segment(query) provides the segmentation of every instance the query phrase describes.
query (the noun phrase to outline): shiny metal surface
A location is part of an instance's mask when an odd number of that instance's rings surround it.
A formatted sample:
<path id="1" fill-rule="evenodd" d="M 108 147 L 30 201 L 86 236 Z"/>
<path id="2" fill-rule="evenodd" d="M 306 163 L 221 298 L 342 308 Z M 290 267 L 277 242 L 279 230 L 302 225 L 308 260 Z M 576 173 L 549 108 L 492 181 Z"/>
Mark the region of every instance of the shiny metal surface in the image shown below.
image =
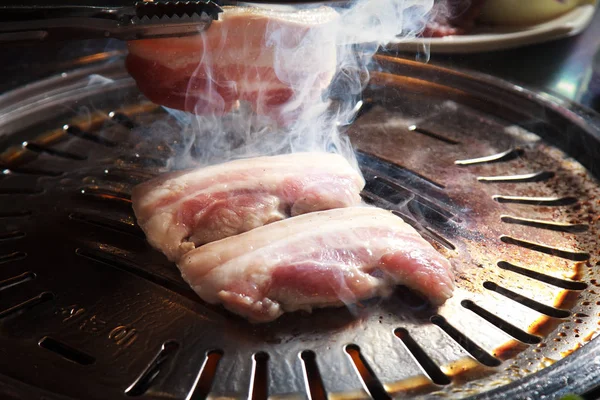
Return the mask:
<path id="1" fill-rule="evenodd" d="M 395 211 L 413 225 L 457 267 L 456 295 L 437 311 L 401 287 L 389 300 L 374 299 L 345 309 L 320 310 L 310 315 L 290 314 L 268 325 L 253 326 L 218 307 L 204 305 L 181 279 L 175 266 L 149 247 L 134 220 L 128 195 L 133 185 L 166 170 L 165 160 L 177 152 L 178 123 L 160 108 L 144 100 L 118 61 L 82 69 L 0 96 L 0 222 L 0 353 L 12 363 L 0 365 L 5 397 L 28 398 L 44 393 L 49 398 L 234 398 L 374 398 L 395 397 L 460 398 L 494 389 L 531 375 L 583 347 L 596 336 L 599 321 L 597 217 L 598 182 L 590 175 L 600 148 L 593 114 L 490 80 L 381 56 L 377 59 L 386 72 L 374 72 L 360 116 L 349 128 L 367 181 L 364 199 Z M 580 164 L 555 145 L 578 158 Z"/>

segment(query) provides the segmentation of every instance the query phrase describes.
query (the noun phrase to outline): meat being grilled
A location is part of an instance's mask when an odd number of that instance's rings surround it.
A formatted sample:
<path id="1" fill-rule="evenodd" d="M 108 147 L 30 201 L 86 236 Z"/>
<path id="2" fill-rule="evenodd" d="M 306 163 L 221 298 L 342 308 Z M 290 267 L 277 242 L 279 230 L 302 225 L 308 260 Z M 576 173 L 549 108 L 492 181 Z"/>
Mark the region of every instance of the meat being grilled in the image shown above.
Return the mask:
<path id="1" fill-rule="evenodd" d="M 341 306 L 372 297 L 388 295 L 395 285 L 404 285 L 424 295 L 435 305 L 439 305 L 452 296 L 454 285 L 451 264 L 402 219 L 383 209 L 358 206 L 306 214 L 270 224 L 245 233 L 202 246 L 184 255 L 178 264 L 184 278 L 202 299 L 211 304 L 221 303 L 229 310 L 256 322 L 266 322 L 274 320 L 284 313 L 299 310 L 309 311 L 317 307 Z"/>
<path id="2" fill-rule="evenodd" d="M 158 104 L 199 114 L 221 115 L 230 111 L 239 100 L 247 101 L 258 115 L 268 115 L 280 122 L 285 112 L 294 114 L 290 108 L 300 108 L 328 87 L 336 69 L 336 50 L 333 36 L 320 33 L 339 15 L 333 9 L 326 7 L 289 12 L 247 7 L 223 7 L 223 11 L 207 30 L 196 36 L 177 38 L 139 40 L 128 43 L 129 54 L 126 61 L 127 69 L 136 81 L 141 91 L 152 101 Z M 292 100 L 297 89 L 302 91 L 304 97 L 288 104 L 284 110 L 281 106 Z"/>
<path id="3" fill-rule="evenodd" d="M 160 176 L 135 187 L 132 194 L 133 208 L 139 224 L 144 231 L 150 244 L 161 251 L 172 261 L 177 261 L 181 255 L 197 246 L 244 232 L 288 217 L 310 212 L 356 205 L 361 201 L 360 193 L 365 183 L 361 175 L 340 155 L 325 153 L 297 153 L 237 160 L 203 168 L 175 172 Z"/>

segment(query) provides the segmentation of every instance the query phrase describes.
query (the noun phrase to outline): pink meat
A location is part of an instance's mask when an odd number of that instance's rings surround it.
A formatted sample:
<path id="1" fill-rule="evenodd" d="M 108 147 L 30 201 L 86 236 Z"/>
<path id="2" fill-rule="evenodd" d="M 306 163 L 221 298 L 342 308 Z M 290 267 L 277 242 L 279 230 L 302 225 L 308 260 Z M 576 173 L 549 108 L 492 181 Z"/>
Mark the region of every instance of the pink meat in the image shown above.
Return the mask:
<path id="1" fill-rule="evenodd" d="M 411 227 L 389 211 L 371 207 L 349 207 L 302 215 L 261 227 L 245 233 L 202 246 L 184 255 L 178 264 L 184 278 L 202 299 L 211 304 L 221 303 L 228 309 L 255 322 L 273 321 L 285 312 L 348 304 L 371 297 L 388 295 L 395 285 L 404 285 L 424 295 L 435 305 L 439 305 L 452 296 L 454 285 L 450 262 L 442 256 Z"/>
<path id="2" fill-rule="evenodd" d="M 360 193 L 365 183 L 361 175 L 340 155 L 324 153 L 297 153 L 286 155 L 245 159 L 208 167 L 166 174 L 136 186 L 132 194 L 133 208 L 139 224 L 144 231 L 151 245 L 160 250 L 172 261 L 176 261 L 185 253 L 200 245 L 238 234 L 288 217 L 310 212 L 360 204 Z"/>
<path id="3" fill-rule="evenodd" d="M 126 61 L 127 69 L 136 81 L 141 91 L 152 101 L 158 104 L 199 114 L 221 115 L 231 110 L 239 100 L 247 101 L 257 114 L 270 116 L 277 120 L 290 117 L 290 109 L 284 110 L 281 106 L 293 98 L 296 91 L 302 89 L 306 96 L 301 99 L 301 103 L 310 102 L 328 86 L 336 70 L 336 51 L 333 36 L 328 41 L 328 35 L 321 35 L 317 48 L 307 42 L 337 17 L 337 13 L 328 7 L 292 12 L 285 12 L 245 7 L 224 7 L 224 11 L 208 30 L 197 36 L 189 37 L 132 41 L 128 43 L 129 54 Z"/>

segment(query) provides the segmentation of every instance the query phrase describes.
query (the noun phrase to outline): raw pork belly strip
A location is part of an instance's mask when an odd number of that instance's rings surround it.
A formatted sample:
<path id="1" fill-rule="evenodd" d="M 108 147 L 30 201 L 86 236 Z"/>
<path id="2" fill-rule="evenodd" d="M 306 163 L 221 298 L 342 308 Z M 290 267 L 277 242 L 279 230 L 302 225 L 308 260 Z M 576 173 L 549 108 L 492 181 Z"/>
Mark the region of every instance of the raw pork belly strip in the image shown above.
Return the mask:
<path id="1" fill-rule="evenodd" d="M 432 304 L 439 305 L 452 296 L 454 285 L 450 263 L 403 220 L 386 210 L 369 207 L 350 207 L 302 215 L 255 229 L 249 232 L 205 245 L 185 254 L 178 264 L 184 278 L 202 299 L 211 304 L 221 303 L 228 309 L 255 322 L 268 322 L 276 319 L 284 312 L 303 310 L 309 311 L 316 307 L 339 306 L 376 296 L 389 294 L 395 285 L 404 285 L 426 296 Z"/>
<path id="2" fill-rule="evenodd" d="M 322 34 L 318 43 L 305 44 L 308 39 L 317 36 L 320 29 L 326 29 L 327 23 L 339 16 L 334 10 L 328 7 L 292 12 L 285 12 L 246 7 L 223 7 L 224 11 L 208 30 L 199 35 L 189 37 L 130 41 L 128 45 L 129 53 L 126 61 L 127 69 L 136 81 L 141 91 L 152 101 L 158 104 L 199 114 L 217 115 L 229 112 L 237 100 L 247 100 L 258 114 L 269 115 L 278 119 L 279 106 L 290 100 L 294 94 L 295 87 L 301 83 L 303 89 L 317 96 L 328 86 L 336 70 L 336 52 L 334 39 Z M 299 52 L 292 57 L 287 51 L 297 47 Z"/>
<path id="3" fill-rule="evenodd" d="M 186 171 L 180 171 L 160 176 L 135 187 L 132 193 L 133 208 L 139 224 L 144 231 L 150 244 L 161 251 L 172 261 L 178 261 L 180 256 L 200 245 L 238 234 L 287 217 L 315 211 L 357 205 L 361 202 L 360 193 L 365 183 L 361 175 L 340 155 L 324 153 L 296 153 L 284 155 L 237 160 L 218 165 Z"/>

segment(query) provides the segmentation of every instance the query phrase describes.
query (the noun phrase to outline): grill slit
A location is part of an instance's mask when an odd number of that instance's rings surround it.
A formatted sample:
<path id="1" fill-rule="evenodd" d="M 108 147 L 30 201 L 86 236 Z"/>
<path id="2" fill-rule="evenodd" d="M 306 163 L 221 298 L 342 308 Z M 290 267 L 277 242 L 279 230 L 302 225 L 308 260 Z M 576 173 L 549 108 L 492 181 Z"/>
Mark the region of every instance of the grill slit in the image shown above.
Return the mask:
<path id="1" fill-rule="evenodd" d="M 326 400 L 327 396 L 316 360 L 316 356 L 314 352 L 309 350 L 305 350 L 300 353 L 300 358 L 302 362 L 306 390 L 309 400 Z"/>
<path id="2" fill-rule="evenodd" d="M 489 322 L 493 325 L 520 341 L 527 344 L 536 344 L 541 342 L 541 338 L 535 335 L 530 334 L 518 328 L 501 318 L 495 315 L 483 308 L 479 306 L 470 300 L 463 300 L 461 303 L 462 306 Z"/>
<path id="3" fill-rule="evenodd" d="M 69 134 L 75 137 L 85 140 L 108 147 L 117 147 L 118 143 L 100 136 L 95 135 L 84 130 L 76 126 L 63 125 L 63 130 Z"/>
<path id="4" fill-rule="evenodd" d="M 477 361 L 486 366 L 495 367 L 501 364 L 501 361 L 489 354 L 465 335 L 449 323 L 447 321 L 442 315 L 435 315 L 430 318 L 431 322 L 439 327 L 447 334 L 458 344 L 474 357 Z"/>
<path id="5" fill-rule="evenodd" d="M 373 399 L 391 399 L 387 392 L 362 355 L 359 346 L 352 344 L 346 346 L 344 350 L 348 355 L 353 364 L 358 375 L 365 389 Z"/>
<path id="6" fill-rule="evenodd" d="M 493 183 L 500 183 L 504 182 L 515 183 L 521 183 L 540 182 L 548 180 L 555 176 L 554 172 L 548 171 L 542 171 L 534 173 L 508 176 L 483 176 L 477 177 L 478 182 Z"/>
<path id="7" fill-rule="evenodd" d="M 482 284 L 487 290 L 493 291 L 534 310 L 551 317 L 558 318 L 566 318 L 571 315 L 570 311 L 556 308 L 543 304 L 507 289 L 493 282 L 487 281 Z"/>
<path id="8" fill-rule="evenodd" d="M 58 177 L 64 175 L 64 172 L 60 171 L 55 171 L 43 169 L 27 167 L 6 167 L 0 166 L 0 170 L 4 170 L 4 174 L 9 174 L 13 173 L 25 175 L 36 175 L 43 176 Z"/>
<path id="9" fill-rule="evenodd" d="M 153 274 L 149 272 L 143 267 L 123 257 L 115 255 L 105 251 L 86 248 L 77 248 L 75 251 L 77 255 L 84 257 L 96 262 L 130 273 L 139 277 L 145 279 L 173 292 L 192 300 L 198 302 L 199 298 L 192 290 L 185 287 L 176 282 Z"/>
<path id="10" fill-rule="evenodd" d="M 268 361 L 269 357 L 267 353 L 259 352 L 253 355 L 252 371 L 249 392 L 249 399 L 254 400 L 268 400 Z"/>
<path id="11" fill-rule="evenodd" d="M 26 272 L 19 275 L 0 281 L 0 292 L 14 286 L 27 282 L 36 278 L 36 274 L 32 272 Z"/>
<path id="12" fill-rule="evenodd" d="M 503 152 L 487 156 L 477 158 L 460 160 L 456 160 L 455 163 L 456 165 L 465 166 L 480 164 L 484 163 L 503 162 L 512 160 L 519 157 L 524 154 L 523 149 L 517 148 L 515 149 L 510 149 Z"/>
<path id="13" fill-rule="evenodd" d="M 507 203 L 528 205 L 543 206 L 565 206 L 574 204 L 578 202 L 578 199 L 574 197 L 531 197 L 515 196 L 495 195 L 491 197 L 496 201 L 500 203 Z"/>
<path id="14" fill-rule="evenodd" d="M 3 254 L 5 255 L 0 254 L 0 264 L 6 263 L 23 259 L 27 256 L 27 253 L 18 251 L 20 252 L 15 252 L 8 254 Z"/>
<path id="15" fill-rule="evenodd" d="M 222 350 L 214 350 L 207 352 L 205 359 L 190 392 L 186 398 L 186 400 L 197 400 L 206 399 L 211 389 L 219 362 L 223 355 Z"/>
<path id="16" fill-rule="evenodd" d="M 48 147 L 40 145 L 33 143 L 24 142 L 23 147 L 33 152 L 38 153 L 46 153 L 46 154 L 61 158 L 78 161 L 82 161 L 87 160 L 87 156 L 84 156 L 64 151 L 58 150 Z"/>
<path id="17" fill-rule="evenodd" d="M 416 125 L 410 125 L 407 129 L 412 132 L 416 132 L 434 139 L 438 140 L 447 144 L 454 145 L 460 144 L 460 142 L 451 138 L 449 138 L 440 134 L 424 128 L 419 127 Z"/>
<path id="18" fill-rule="evenodd" d="M 19 231 L 11 231 L 13 232 L 0 233 L 0 241 L 16 240 L 19 239 L 23 238 L 27 235 L 23 232 Z"/>
<path id="19" fill-rule="evenodd" d="M 1 212 L 0 210 L 0 218 L 9 218 L 22 217 L 26 217 L 32 215 L 32 212 L 28 210 L 18 210 L 20 211 L 5 212 Z"/>
<path id="20" fill-rule="evenodd" d="M 31 195 L 40 194 L 44 192 L 44 190 L 39 188 L 0 188 L 0 195 Z"/>
<path id="21" fill-rule="evenodd" d="M 530 242 L 504 235 L 500 237 L 501 241 L 505 243 L 515 245 L 524 248 L 536 251 L 553 256 L 575 261 L 587 261 L 590 257 L 589 253 L 578 252 L 560 249 L 533 242 Z"/>
<path id="22" fill-rule="evenodd" d="M 137 127 L 137 124 L 125 114 L 118 112 L 117 112 L 112 111 L 108 114 L 111 119 L 112 120 L 121 125 L 131 130 Z"/>
<path id="23" fill-rule="evenodd" d="M 506 223 L 523 225 L 537 228 L 569 233 L 582 233 L 588 230 L 589 226 L 585 224 L 578 224 L 560 223 L 556 222 L 522 218 L 518 217 L 502 215 L 501 217 L 501 221 Z"/>
<path id="24" fill-rule="evenodd" d="M 82 365 L 92 365 L 95 361 L 95 357 L 92 356 L 80 350 L 74 348 L 64 343 L 50 337 L 45 336 L 37 343 L 40 347 L 53 352 L 59 355 L 63 358 L 69 361 Z"/>
<path id="25" fill-rule="evenodd" d="M 129 224 L 124 222 L 103 217 L 99 215 L 90 214 L 79 212 L 74 212 L 69 215 L 69 219 L 79 222 L 84 223 L 103 228 L 105 228 L 144 239 L 145 237 L 143 232 L 137 225 Z"/>
<path id="26" fill-rule="evenodd" d="M 447 385 L 451 383 L 451 381 L 448 376 L 443 373 L 439 367 L 415 341 L 409 333 L 407 329 L 403 328 L 396 328 L 394 333 L 402 342 L 413 356 L 429 377 L 435 384 L 442 385 Z"/>
<path id="27" fill-rule="evenodd" d="M 496 264 L 499 268 L 511 271 L 548 284 L 569 290 L 577 291 L 586 289 L 588 285 L 586 283 L 582 282 L 565 280 L 558 278 L 550 276 L 515 265 L 505 261 L 500 261 Z"/>
<path id="28" fill-rule="evenodd" d="M 50 292 L 43 292 L 37 296 L 29 299 L 21 303 L 0 312 L 0 319 L 4 318 L 23 310 L 31 308 L 42 303 L 50 301 L 54 299 L 55 295 Z"/>
<path id="29" fill-rule="evenodd" d="M 80 193 L 85 196 L 104 200 L 116 201 L 125 204 L 131 204 L 131 199 L 129 195 L 125 193 L 104 189 L 89 187 L 84 187 L 80 189 Z"/>
<path id="30" fill-rule="evenodd" d="M 129 396 L 140 396 L 147 392 L 156 379 L 170 362 L 179 349 L 179 344 L 175 341 L 171 340 L 162 344 L 161 348 L 154 358 L 146 367 L 142 373 L 136 379 L 124 392 Z"/>

